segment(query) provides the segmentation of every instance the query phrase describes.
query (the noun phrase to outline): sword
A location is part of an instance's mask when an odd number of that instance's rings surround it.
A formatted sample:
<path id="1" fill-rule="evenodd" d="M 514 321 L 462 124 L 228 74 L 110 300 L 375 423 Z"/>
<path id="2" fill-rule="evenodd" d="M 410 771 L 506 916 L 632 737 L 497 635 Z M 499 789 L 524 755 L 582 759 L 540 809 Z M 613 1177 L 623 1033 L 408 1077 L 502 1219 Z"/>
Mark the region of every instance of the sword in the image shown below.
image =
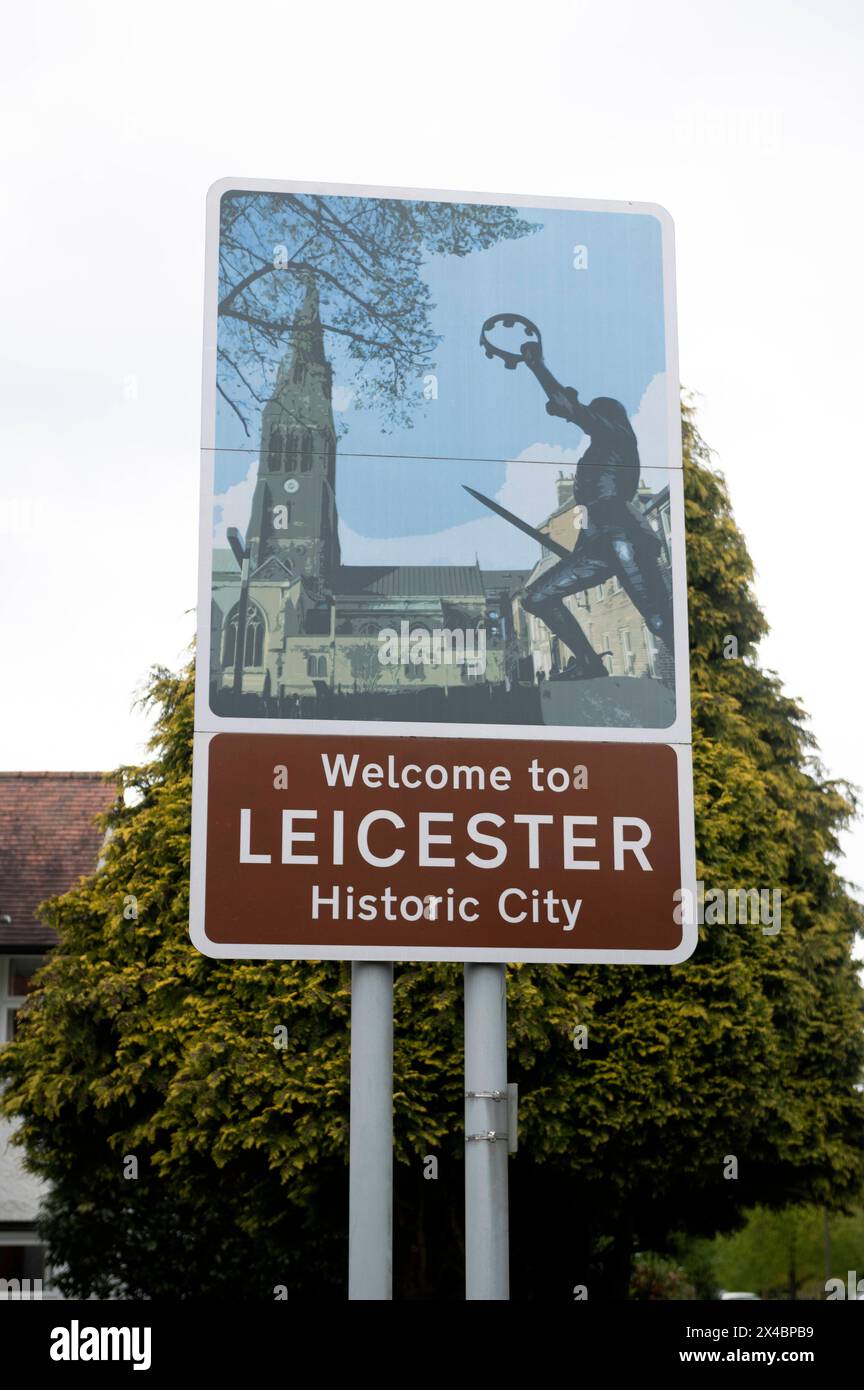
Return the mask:
<path id="1" fill-rule="evenodd" d="M 549 535 L 537 529 L 521 519 L 493 500 L 463 483 L 463 488 L 479 501 L 526 534 L 538 541 L 540 545 L 566 559 L 570 559 L 573 552 L 552 539 Z"/>

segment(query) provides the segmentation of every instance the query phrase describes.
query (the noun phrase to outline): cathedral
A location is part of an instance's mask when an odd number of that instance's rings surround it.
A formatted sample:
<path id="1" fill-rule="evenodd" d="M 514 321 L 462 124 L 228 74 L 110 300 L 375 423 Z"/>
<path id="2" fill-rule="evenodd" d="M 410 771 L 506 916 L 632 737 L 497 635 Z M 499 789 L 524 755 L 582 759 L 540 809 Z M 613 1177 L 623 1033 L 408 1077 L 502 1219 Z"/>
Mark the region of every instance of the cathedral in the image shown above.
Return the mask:
<path id="1" fill-rule="evenodd" d="M 248 563 L 245 621 L 240 621 L 244 580 L 234 551 L 218 549 L 213 554 L 210 677 L 211 702 L 216 713 L 268 716 L 326 715 L 334 704 L 361 695 L 387 718 L 380 700 L 394 694 L 433 688 L 441 696 L 464 686 L 503 682 L 512 597 L 525 580 L 526 572 L 483 571 L 475 566 L 349 566 L 341 563 L 336 492 L 337 441 L 332 408 L 332 371 L 325 355 L 316 286 L 310 281 L 294 325 L 290 348 L 279 368 L 273 395 L 262 412 L 258 473 L 245 540 Z M 381 661 L 387 631 L 417 634 L 460 633 L 464 642 L 465 660 L 429 662 L 416 646 L 397 663 Z M 483 662 L 476 659 L 480 643 L 471 639 L 482 631 Z"/>

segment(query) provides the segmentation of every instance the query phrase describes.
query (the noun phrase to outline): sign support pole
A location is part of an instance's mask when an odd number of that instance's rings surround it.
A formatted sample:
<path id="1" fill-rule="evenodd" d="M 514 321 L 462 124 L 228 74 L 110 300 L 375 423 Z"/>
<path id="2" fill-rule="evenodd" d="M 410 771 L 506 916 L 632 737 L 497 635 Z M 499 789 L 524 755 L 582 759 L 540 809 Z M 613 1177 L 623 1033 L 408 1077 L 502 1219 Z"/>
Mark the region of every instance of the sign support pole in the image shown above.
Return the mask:
<path id="1" fill-rule="evenodd" d="M 509 1300 L 508 1141 L 507 1031 L 505 966 L 494 963 L 466 963 L 464 970 L 465 1118 L 465 1180 L 466 1300 Z"/>
<path id="2" fill-rule="evenodd" d="M 392 1299 L 393 1123 L 393 963 L 355 960 L 352 964 L 351 1025 L 349 1203 L 349 1267 L 348 1298 L 353 1301 L 386 1301 Z"/>

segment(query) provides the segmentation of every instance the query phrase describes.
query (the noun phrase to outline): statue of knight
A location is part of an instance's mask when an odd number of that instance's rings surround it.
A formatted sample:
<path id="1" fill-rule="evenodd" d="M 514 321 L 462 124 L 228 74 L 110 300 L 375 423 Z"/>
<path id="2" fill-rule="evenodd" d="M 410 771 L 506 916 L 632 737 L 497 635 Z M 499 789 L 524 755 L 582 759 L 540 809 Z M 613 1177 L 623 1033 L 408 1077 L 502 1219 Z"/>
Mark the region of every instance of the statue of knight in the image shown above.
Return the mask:
<path id="1" fill-rule="evenodd" d="M 501 357 L 509 370 L 524 362 L 539 381 L 547 396 L 546 412 L 569 421 L 590 436 L 591 444 L 576 466 L 574 501 L 583 508 L 584 521 L 572 552 L 469 487 L 475 497 L 563 557 L 528 586 L 521 598 L 523 608 L 541 619 L 573 654 L 568 663 L 553 679 L 578 680 L 608 676 L 604 662 L 591 645 L 580 624 L 562 600 L 616 576 L 650 631 L 673 653 L 673 623 L 670 597 L 657 561 L 662 544 L 633 503 L 639 485 L 640 467 L 637 441 L 624 406 L 613 398 L 599 397 L 584 406 L 574 388 L 561 386 L 544 363 L 539 329 L 529 320 L 518 314 L 498 314 L 484 322 L 480 342 L 489 357 Z M 518 354 L 498 346 L 487 336 L 498 325 L 521 325 L 526 335 Z"/>

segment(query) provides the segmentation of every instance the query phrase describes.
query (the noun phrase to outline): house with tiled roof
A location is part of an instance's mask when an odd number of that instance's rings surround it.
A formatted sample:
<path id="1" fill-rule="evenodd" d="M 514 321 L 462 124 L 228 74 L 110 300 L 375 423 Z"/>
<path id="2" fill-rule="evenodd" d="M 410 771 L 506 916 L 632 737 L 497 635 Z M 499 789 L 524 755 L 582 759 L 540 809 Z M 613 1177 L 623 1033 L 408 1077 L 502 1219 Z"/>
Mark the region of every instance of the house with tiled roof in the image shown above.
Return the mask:
<path id="1" fill-rule="evenodd" d="M 14 1038 L 18 1013 L 25 1002 L 34 977 L 58 938 L 39 913 L 41 903 L 66 891 L 96 868 L 104 837 L 95 819 L 112 804 L 116 789 L 99 772 L 0 772 L 0 1045 Z M 0 1116 L 0 1280 L 44 1280 L 44 1255 L 35 1225 L 44 1185 L 23 1168 L 21 1151 L 10 1144 L 14 1125 Z"/>

